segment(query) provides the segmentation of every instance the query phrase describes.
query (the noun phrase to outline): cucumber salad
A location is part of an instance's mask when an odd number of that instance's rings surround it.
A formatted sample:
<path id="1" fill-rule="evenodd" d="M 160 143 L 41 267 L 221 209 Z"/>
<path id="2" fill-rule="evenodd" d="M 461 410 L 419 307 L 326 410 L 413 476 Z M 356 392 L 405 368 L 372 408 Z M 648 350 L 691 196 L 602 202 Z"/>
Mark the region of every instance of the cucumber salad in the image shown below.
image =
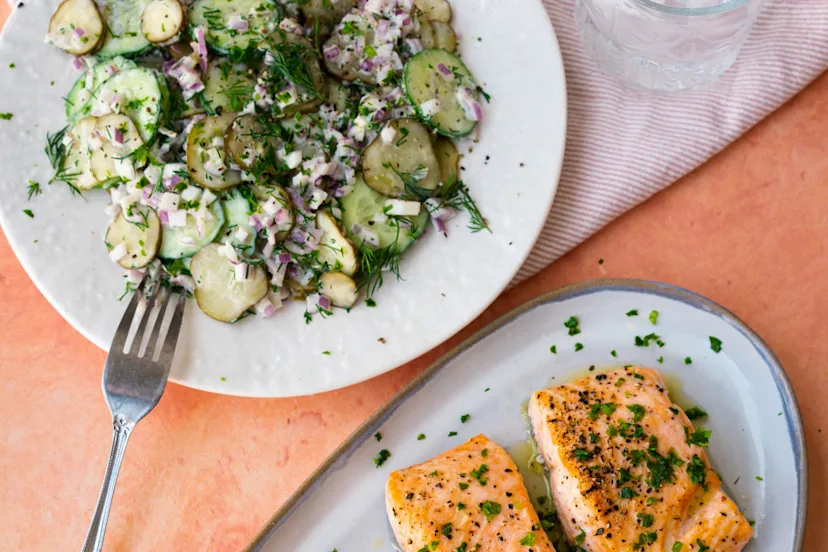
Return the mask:
<path id="1" fill-rule="evenodd" d="M 290 299 L 306 302 L 305 320 L 353 307 L 361 297 L 372 307 L 372 296 L 389 273 L 400 278 L 400 258 L 429 228 L 446 235 L 446 221 L 465 210 L 471 232 L 490 229 L 459 176 L 459 154 L 453 140 L 476 134 L 487 97 L 457 54 L 450 4 L 440 0 L 64 0 L 52 17 L 46 41 L 75 56 L 75 66 L 85 70 L 65 97 L 66 127 L 48 137 L 46 151 L 56 173 L 53 180 L 67 183 L 75 194 L 97 188 L 111 197 L 106 209 L 111 218 L 104 242 L 111 260 L 126 269 L 126 294 L 146 277 L 149 285 L 180 287 L 193 295 L 202 311 L 216 320 L 232 323 L 252 313 L 269 318 Z"/>

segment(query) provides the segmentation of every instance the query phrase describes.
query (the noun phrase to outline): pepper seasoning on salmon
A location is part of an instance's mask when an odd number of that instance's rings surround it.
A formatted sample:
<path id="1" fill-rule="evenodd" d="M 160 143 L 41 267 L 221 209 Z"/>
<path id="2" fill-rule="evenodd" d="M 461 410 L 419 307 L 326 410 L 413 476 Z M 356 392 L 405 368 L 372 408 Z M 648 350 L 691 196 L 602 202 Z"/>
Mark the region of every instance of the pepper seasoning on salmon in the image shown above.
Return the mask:
<path id="1" fill-rule="evenodd" d="M 480 435 L 424 463 L 394 472 L 390 475 L 386 485 L 386 503 L 387 513 L 396 539 L 403 552 L 556 552 L 542 527 L 515 463 L 504 449 L 484 436 Z"/>
<path id="2" fill-rule="evenodd" d="M 695 430 L 686 414 L 670 400 L 664 376 L 655 370 L 639 367 L 630 368 L 595 375 L 564 385 L 536 392 L 531 398 L 528 411 L 535 437 L 548 469 L 553 497 L 561 522 L 568 537 L 589 552 L 705 552 L 740 552 L 752 537 L 754 531 L 737 506 L 723 491 L 720 480 L 710 467 L 706 452 L 709 433 L 702 428 Z"/>

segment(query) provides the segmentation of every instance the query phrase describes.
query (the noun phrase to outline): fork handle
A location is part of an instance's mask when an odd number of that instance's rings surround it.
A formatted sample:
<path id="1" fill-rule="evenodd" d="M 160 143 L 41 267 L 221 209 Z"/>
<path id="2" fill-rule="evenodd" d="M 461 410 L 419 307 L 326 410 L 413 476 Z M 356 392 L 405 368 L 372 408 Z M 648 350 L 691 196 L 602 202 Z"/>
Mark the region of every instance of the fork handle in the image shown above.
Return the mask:
<path id="1" fill-rule="evenodd" d="M 105 476 L 90 526 L 81 552 L 100 552 L 103 546 L 103 542 L 116 483 L 128 440 L 135 426 L 135 422 L 128 421 L 116 415 L 113 419 L 113 440 Z"/>

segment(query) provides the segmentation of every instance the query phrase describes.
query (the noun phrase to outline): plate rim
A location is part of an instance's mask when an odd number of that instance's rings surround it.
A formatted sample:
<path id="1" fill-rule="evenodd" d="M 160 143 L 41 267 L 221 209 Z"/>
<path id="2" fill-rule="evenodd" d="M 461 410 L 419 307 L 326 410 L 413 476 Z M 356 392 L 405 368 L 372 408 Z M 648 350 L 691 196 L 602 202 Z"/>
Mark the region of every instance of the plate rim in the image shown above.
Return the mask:
<path id="1" fill-rule="evenodd" d="M 168 381 L 188 388 L 220 395 L 245 398 L 287 398 L 325 393 L 356 385 L 390 372 L 412 361 L 445 342 L 471 323 L 493 304 L 511 284 L 533 251 L 547 223 L 558 192 L 565 159 L 568 131 L 568 86 L 566 70 L 559 38 L 542 2 L 536 0 L 537 7 L 543 12 L 553 50 L 547 61 L 561 81 L 559 118 L 555 126 L 561 133 L 560 147 L 555 150 L 549 149 L 545 152 L 557 161 L 557 170 L 550 174 L 548 199 L 545 203 L 545 216 L 534 230 L 528 247 L 510 272 L 474 310 L 456 324 L 452 330 L 432 343 L 424 343 L 421 349 L 400 362 L 368 374 L 363 374 L 356 380 L 343 384 L 326 385 L 309 392 L 282 394 L 263 393 L 250 388 L 240 391 L 232 389 L 222 389 L 218 384 L 206 385 L 199 381 L 171 376 Z M 72 310 L 60 304 L 56 294 L 51 293 L 48 286 L 39 278 L 29 259 L 30 252 L 22 245 L 24 241 L 11 237 L 15 233 L 4 230 L 4 234 L 17 260 L 39 292 L 68 324 L 86 339 L 104 352 L 108 352 L 111 343 L 103 341 L 88 328 L 84 326 Z M 7 37 L 9 29 L 18 24 L 16 20 L 17 12 L 15 7 L 0 32 L 0 37 Z M 0 229 L 14 226 L 0 209 Z M 60 0 L 48 0 L 57 4 Z"/>
<path id="2" fill-rule="evenodd" d="M 782 399 L 789 434 L 793 443 L 793 452 L 796 469 L 798 495 L 793 552 L 801 552 L 804 540 L 809 490 L 808 483 L 809 479 L 806 442 L 800 408 L 788 375 L 775 353 L 758 333 L 731 311 L 703 295 L 672 284 L 640 279 L 608 278 L 588 280 L 567 285 L 542 294 L 516 307 L 485 326 L 443 355 L 395 394 L 353 432 L 326 458 L 274 514 L 246 547 L 244 552 L 258 552 L 267 543 L 271 535 L 289 519 L 294 510 L 332 473 L 358 450 L 398 408 L 421 389 L 444 368 L 467 350 L 537 307 L 597 293 L 616 291 L 645 293 L 677 301 L 719 317 L 741 333 L 753 346 L 771 370 L 771 374 Z"/>

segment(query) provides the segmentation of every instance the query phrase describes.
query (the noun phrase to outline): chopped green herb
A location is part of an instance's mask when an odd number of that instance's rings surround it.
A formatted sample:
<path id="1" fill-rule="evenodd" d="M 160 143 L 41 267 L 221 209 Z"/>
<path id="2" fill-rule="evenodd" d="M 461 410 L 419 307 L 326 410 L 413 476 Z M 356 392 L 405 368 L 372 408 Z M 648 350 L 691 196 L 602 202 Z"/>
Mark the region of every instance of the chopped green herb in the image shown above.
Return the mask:
<path id="1" fill-rule="evenodd" d="M 685 364 L 688 365 L 692 364 L 692 360 L 689 356 L 685 358 L 684 361 Z"/>
<path id="2" fill-rule="evenodd" d="M 663 341 L 661 341 L 661 337 L 653 333 L 651 333 L 643 337 L 637 336 L 635 338 L 635 345 L 639 347 L 649 347 L 651 342 L 655 342 L 659 347 L 663 347 L 664 345 Z"/>
<path id="3" fill-rule="evenodd" d="M 708 413 L 702 409 L 698 407 L 693 407 L 685 411 L 687 416 L 691 421 L 704 418 L 708 416 Z"/>
<path id="4" fill-rule="evenodd" d="M 587 461 L 593 458 L 593 454 L 582 448 L 576 448 L 573 453 L 576 459 L 580 461 Z"/>
<path id="5" fill-rule="evenodd" d="M 577 352 L 583 349 L 584 347 L 582 343 L 578 342 L 579 343 L 575 343 L 574 349 L 576 353 Z"/>
<path id="6" fill-rule="evenodd" d="M 457 435 L 457 432 L 453 431 L 452 431 L 448 433 L 448 437 L 452 437 Z"/>
<path id="7" fill-rule="evenodd" d="M 460 482 L 458 485 L 458 486 L 461 490 L 465 490 L 468 489 L 469 485 L 469 484 L 464 482 Z"/>
<path id="8" fill-rule="evenodd" d="M 481 509 L 488 521 L 490 521 L 501 512 L 501 504 L 487 500 L 481 505 Z"/>
<path id="9" fill-rule="evenodd" d="M 535 534 L 531 532 L 527 532 L 524 536 L 519 542 L 520 546 L 530 546 L 534 545 L 535 541 Z"/>
<path id="10" fill-rule="evenodd" d="M 705 552 L 710 549 L 710 547 L 705 545 L 701 540 L 702 539 L 697 539 L 696 543 L 699 547 L 699 548 L 698 552 Z"/>
<path id="11" fill-rule="evenodd" d="M 691 460 L 686 469 L 688 475 L 692 483 L 699 485 L 706 489 L 707 488 L 706 481 L 706 476 L 707 468 L 705 463 L 700 459 L 698 455 L 694 455 Z"/>
<path id="12" fill-rule="evenodd" d="M 761 476 L 757 476 L 754 478 L 758 481 L 764 481 L 764 480 Z"/>
<path id="13" fill-rule="evenodd" d="M 471 472 L 471 476 L 482 486 L 486 486 L 488 479 L 481 476 L 489 471 L 488 465 L 484 463 L 479 467 Z"/>
<path id="14" fill-rule="evenodd" d="M 610 356 L 617 357 L 617 353 L 616 350 L 612 350 L 610 354 L 612 355 Z"/>
<path id="15" fill-rule="evenodd" d="M 635 404 L 633 405 L 628 405 L 627 408 L 629 411 L 633 413 L 633 422 L 637 422 L 641 421 L 646 413 L 646 408 L 640 405 Z"/>
<path id="16" fill-rule="evenodd" d="M 717 353 L 718 353 L 722 350 L 722 346 L 723 342 L 719 339 L 715 337 L 711 336 L 709 338 L 710 342 L 710 346 L 713 351 Z"/>
<path id="17" fill-rule="evenodd" d="M 684 427 L 687 445 L 696 445 L 707 448 L 709 445 L 709 440 L 712 430 L 707 430 L 703 426 L 691 433 L 688 427 Z"/>
<path id="18" fill-rule="evenodd" d="M 550 348 L 550 352 L 553 354 L 557 354 L 557 352 L 556 345 L 552 345 Z"/>
<path id="19" fill-rule="evenodd" d="M 564 326 L 569 329 L 568 330 L 569 335 L 572 336 L 579 334 L 581 331 L 579 325 L 579 320 L 576 316 L 571 316 L 568 320 L 564 322 Z"/>
<path id="20" fill-rule="evenodd" d="M 366 306 L 369 307 L 376 307 L 376 302 L 371 298 L 367 298 L 365 302 Z"/>
<path id="21" fill-rule="evenodd" d="M 421 434 L 418 435 L 417 440 L 424 440 L 426 439 L 426 435 L 421 433 Z"/>
<path id="22" fill-rule="evenodd" d="M 331 355 L 331 352 L 329 351 L 323 351 L 322 354 L 327 356 Z"/>
<path id="23" fill-rule="evenodd" d="M 659 316 L 659 312 L 655 310 L 654 310 L 650 312 L 649 317 L 650 322 L 654 325 L 656 325 Z"/>
<path id="24" fill-rule="evenodd" d="M 638 316 L 639 313 L 637 309 L 634 309 L 627 312 L 626 315 L 627 316 L 629 317 Z"/>
<path id="25" fill-rule="evenodd" d="M 681 552 L 683 548 L 683 543 L 677 541 L 672 545 L 671 552 Z"/>
<path id="26" fill-rule="evenodd" d="M 467 546 L 468 546 L 466 542 L 462 542 L 460 546 L 456 548 L 455 547 L 455 552 L 467 552 Z"/>
<path id="27" fill-rule="evenodd" d="M 381 433 L 377 432 L 374 436 L 377 442 L 380 442 L 382 439 L 383 438 Z"/>
<path id="28" fill-rule="evenodd" d="M 487 457 L 488 455 L 488 449 L 483 449 L 481 452 L 481 456 L 483 457 Z"/>
<path id="29" fill-rule="evenodd" d="M 624 383 L 626 381 L 625 378 L 621 377 L 615 382 L 615 386 L 617 387 L 621 387 Z"/>
<path id="30" fill-rule="evenodd" d="M 470 414 L 463 414 L 460 419 L 461 423 L 465 424 L 470 418 Z"/>
<path id="31" fill-rule="evenodd" d="M 460 502 L 457 505 L 457 510 L 460 511 L 465 510 L 466 506 L 464 503 Z"/>
<path id="32" fill-rule="evenodd" d="M 581 532 L 577 535 L 576 536 L 574 540 L 576 544 L 580 546 L 584 543 L 586 536 L 586 535 L 585 531 L 581 528 Z"/>
<path id="33" fill-rule="evenodd" d="M 443 525 L 441 529 L 441 534 L 447 538 L 451 538 L 452 532 L 452 524 L 450 523 L 446 523 L 448 524 Z"/>
<path id="34" fill-rule="evenodd" d="M 657 362 L 660 363 L 660 364 L 664 362 L 664 358 L 665 357 L 662 356 L 658 357 Z"/>
<path id="35" fill-rule="evenodd" d="M 657 539 L 657 533 L 641 533 L 637 542 L 634 543 L 633 550 L 637 550 L 642 549 L 646 546 L 655 543 Z"/>
<path id="36" fill-rule="evenodd" d="M 28 181 L 28 185 L 27 189 L 28 193 L 28 200 L 30 200 L 34 197 L 42 193 L 39 183 L 34 181 L 30 179 Z"/>
<path id="37" fill-rule="evenodd" d="M 654 497 L 651 497 L 646 500 L 646 505 L 649 506 L 650 506 L 658 502 L 660 500 Z"/>
<path id="38" fill-rule="evenodd" d="M 23 211 L 28 217 L 33 218 L 34 218 L 34 216 L 33 212 L 29 209 L 24 209 Z"/>
<path id="39" fill-rule="evenodd" d="M 590 409 L 589 418 L 592 420 L 596 420 L 601 412 L 610 417 L 615 411 L 618 407 L 613 403 L 599 403 L 597 404 L 593 404 Z"/>
<path id="40" fill-rule="evenodd" d="M 620 486 L 627 482 L 628 482 L 634 479 L 628 469 L 622 468 L 619 471 L 617 484 Z"/>
<path id="41" fill-rule="evenodd" d="M 748 522 L 751 527 L 755 526 L 756 522 L 755 520 L 751 519 L 749 519 Z"/>
<path id="42" fill-rule="evenodd" d="M 600 439 L 598 435 L 594 433 L 590 433 L 589 438 L 590 442 L 594 444 L 595 443 L 599 442 Z"/>
<path id="43" fill-rule="evenodd" d="M 638 493 L 632 489 L 628 487 L 623 487 L 620 491 L 620 497 L 623 499 L 631 499 L 639 495 L 638 494 Z"/>
<path id="44" fill-rule="evenodd" d="M 374 462 L 377 468 L 383 465 L 391 455 L 390 451 L 384 449 L 379 452 L 377 457 L 374 458 Z"/>
<path id="45" fill-rule="evenodd" d="M 642 513 L 638 513 L 637 518 L 639 522 L 643 527 L 648 528 L 652 526 L 655 520 L 653 515 L 649 514 Z"/>
<path id="46" fill-rule="evenodd" d="M 13 114 L 11 113 L 4 113 L 0 112 L 0 120 L 10 120 L 13 118 Z"/>

